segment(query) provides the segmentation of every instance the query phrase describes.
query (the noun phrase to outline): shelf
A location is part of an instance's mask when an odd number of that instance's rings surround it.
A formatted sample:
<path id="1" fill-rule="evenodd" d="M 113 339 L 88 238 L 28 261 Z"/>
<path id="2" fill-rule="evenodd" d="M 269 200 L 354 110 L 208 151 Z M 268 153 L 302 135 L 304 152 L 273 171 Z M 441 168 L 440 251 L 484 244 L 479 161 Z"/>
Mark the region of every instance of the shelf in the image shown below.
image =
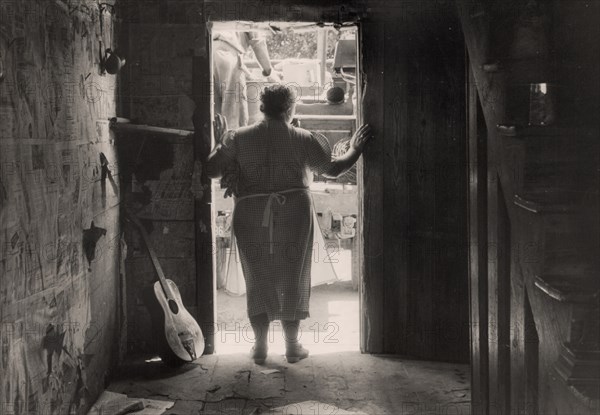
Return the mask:
<path id="1" fill-rule="evenodd" d="M 558 360 L 554 365 L 554 369 L 564 383 L 573 389 L 580 397 L 585 399 L 590 404 L 597 407 L 600 396 L 600 350 L 582 350 L 568 343 L 564 343 L 561 348 L 560 354 Z"/>
<path id="2" fill-rule="evenodd" d="M 501 62 L 497 61 L 495 62 L 490 62 L 482 64 L 481 67 L 482 70 L 487 73 L 495 73 L 504 72 L 507 70 L 506 69 Z"/>
<path id="3" fill-rule="evenodd" d="M 190 130 L 175 129 L 152 126 L 139 124 L 133 124 L 128 122 L 124 122 L 118 121 L 117 123 L 113 124 L 112 128 L 118 132 L 147 134 L 150 133 L 164 134 L 172 136 L 186 137 L 194 134 L 194 131 Z"/>
<path id="4" fill-rule="evenodd" d="M 504 72 L 510 75 L 509 81 L 516 85 L 521 85 L 535 83 L 542 83 L 555 84 L 558 80 L 553 67 L 549 61 L 550 57 L 538 56 L 531 56 L 527 57 L 503 57 L 500 59 L 487 61 L 480 68 L 487 73 L 493 73 Z"/>
<path id="5" fill-rule="evenodd" d="M 496 127 L 498 133 L 506 137 L 529 138 L 548 138 L 552 137 L 570 139 L 585 139 L 594 140 L 595 142 L 600 141 L 600 126 L 582 126 L 572 127 L 561 125 L 537 126 L 502 124 L 498 124 Z"/>
<path id="6" fill-rule="evenodd" d="M 513 203 L 517 206 L 529 212 L 537 214 L 562 214 L 572 212 L 576 210 L 585 193 L 555 189 L 551 190 L 541 190 L 534 192 L 530 192 L 519 194 L 515 194 L 513 198 Z"/>
<path id="7" fill-rule="evenodd" d="M 552 275 L 541 275 L 536 277 L 534 282 L 535 286 L 547 295 L 555 300 L 565 303 L 590 303 L 599 299 L 600 287 L 599 280 L 591 275 L 570 276 L 550 274 Z"/>

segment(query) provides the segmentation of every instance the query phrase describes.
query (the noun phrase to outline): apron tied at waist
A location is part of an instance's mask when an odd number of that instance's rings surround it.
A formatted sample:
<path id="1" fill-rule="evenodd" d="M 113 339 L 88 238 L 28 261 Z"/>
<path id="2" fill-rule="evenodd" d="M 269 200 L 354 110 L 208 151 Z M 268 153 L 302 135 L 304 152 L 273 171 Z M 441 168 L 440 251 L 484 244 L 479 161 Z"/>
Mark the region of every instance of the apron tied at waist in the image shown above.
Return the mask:
<path id="1" fill-rule="evenodd" d="M 273 252 L 273 226 L 274 228 L 273 219 L 273 200 L 276 200 L 280 206 L 284 205 L 286 201 L 286 197 L 279 193 L 270 193 L 263 215 L 262 227 L 269 227 L 269 252 L 272 256 Z"/>
<path id="2" fill-rule="evenodd" d="M 236 204 L 244 199 L 256 197 L 268 197 L 263 214 L 262 227 L 269 227 L 269 253 L 273 255 L 273 233 L 274 229 L 273 216 L 273 202 L 276 201 L 281 207 L 285 204 L 287 199 L 284 194 L 287 193 L 303 191 L 309 191 L 305 188 L 295 188 L 282 191 L 269 193 L 261 193 L 248 195 L 236 198 Z M 233 226 L 233 219 L 232 224 Z"/>

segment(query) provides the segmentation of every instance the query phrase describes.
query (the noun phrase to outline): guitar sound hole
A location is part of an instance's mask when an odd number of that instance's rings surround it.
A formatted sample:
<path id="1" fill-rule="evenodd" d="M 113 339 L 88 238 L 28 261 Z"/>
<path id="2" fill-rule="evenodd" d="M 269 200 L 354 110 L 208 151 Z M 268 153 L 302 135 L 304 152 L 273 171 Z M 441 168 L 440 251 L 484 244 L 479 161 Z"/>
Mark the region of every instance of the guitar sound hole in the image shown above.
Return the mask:
<path id="1" fill-rule="evenodd" d="M 177 303 L 173 300 L 169 300 L 168 305 L 169 303 L 169 307 L 173 314 L 178 314 L 179 309 Z"/>

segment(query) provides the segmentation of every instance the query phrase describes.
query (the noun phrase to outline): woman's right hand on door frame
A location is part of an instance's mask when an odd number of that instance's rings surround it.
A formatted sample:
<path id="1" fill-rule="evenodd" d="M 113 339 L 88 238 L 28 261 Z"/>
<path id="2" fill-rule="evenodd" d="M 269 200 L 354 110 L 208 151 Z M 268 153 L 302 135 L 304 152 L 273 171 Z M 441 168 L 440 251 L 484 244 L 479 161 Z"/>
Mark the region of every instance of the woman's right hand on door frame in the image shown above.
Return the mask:
<path id="1" fill-rule="evenodd" d="M 222 144 L 222 136 L 226 133 L 228 129 L 226 117 L 218 113 L 215 114 L 215 119 L 213 122 L 215 140 L 215 144 Z"/>
<path id="2" fill-rule="evenodd" d="M 362 124 L 357 130 L 350 140 L 350 144 L 352 148 L 353 148 L 357 151 L 362 152 L 367 142 L 373 139 L 373 134 L 371 128 L 368 124 Z"/>

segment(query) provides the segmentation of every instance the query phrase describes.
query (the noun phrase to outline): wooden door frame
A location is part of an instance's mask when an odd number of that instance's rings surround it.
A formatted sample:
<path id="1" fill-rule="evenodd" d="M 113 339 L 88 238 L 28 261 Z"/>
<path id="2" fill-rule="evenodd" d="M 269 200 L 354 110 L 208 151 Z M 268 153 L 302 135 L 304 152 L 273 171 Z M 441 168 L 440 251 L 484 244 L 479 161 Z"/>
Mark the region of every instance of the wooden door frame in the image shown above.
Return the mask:
<path id="1" fill-rule="evenodd" d="M 201 199 L 195 198 L 194 207 L 194 221 L 196 250 L 196 268 L 198 316 L 197 317 L 205 337 L 205 354 L 213 354 L 215 350 L 215 335 L 217 331 L 216 306 L 216 281 L 213 263 L 213 250 L 215 249 L 212 219 L 212 191 L 211 180 L 202 168 L 200 180 L 203 192 Z M 200 164 L 204 163 L 210 153 L 212 145 L 212 121 L 214 117 L 212 105 L 212 72 L 206 68 L 212 68 L 212 55 L 210 51 L 210 43 L 205 31 L 204 47 L 199 48 L 201 52 L 194 55 L 192 66 L 192 94 L 196 107 L 194 113 L 194 156 L 195 162 Z M 205 277 L 210 274 L 210 278 Z"/>
<path id="2" fill-rule="evenodd" d="M 478 123 L 483 115 L 474 74 L 467 55 L 468 160 L 469 166 L 469 247 L 470 251 L 469 272 L 470 287 L 469 296 L 470 306 L 472 411 L 473 415 L 496 413 L 509 413 L 511 409 L 511 266 L 511 227 L 506 200 L 496 167 L 494 150 L 489 141 L 487 125 Z"/>
<path id="3" fill-rule="evenodd" d="M 469 281 L 471 365 L 471 392 L 472 412 L 475 415 L 489 414 L 489 354 L 488 331 L 488 195 L 487 131 L 483 131 L 483 137 L 478 124 L 479 110 L 479 98 L 474 76 L 469 60 L 468 54 L 466 51 L 467 127 L 468 153 L 467 157 L 469 169 L 469 229 L 468 233 L 469 247 Z"/>
<path id="4" fill-rule="evenodd" d="M 217 278 L 213 255 L 216 245 L 215 236 L 213 232 L 215 216 L 212 207 L 212 191 L 211 180 L 203 172 L 202 181 L 204 192 L 203 197 L 195 206 L 195 232 L 197 244 L 196 255 L 197 262 L 203 265 L 197 266 L 198 292 L 198 312 L 206 343 L 205 354 L 215 353 L 215 336 L 217 332 Z M 195 136 L 195 159 L 202 162 L 206 159 L 214 142 L 212 123 L 214 116 L 214 107 L 213 102 L 214 86 L 212 80 L 212 21 L 206 21 L 205 54 L 194 56 L 193 73 L 193 92 L 196 108 L 194 116 Z M 378 320 L 380 316 L 376 314 L 370 319 L 367 310 L 371 309 L 366 302 L 364 278 L 365 272 L 365 261 L 363 225 L 364 215 L 363 202 L 365 198 L 363 193 L 365 172 L 362 156 L 358 163 L 357 177 L 358 199 L 358 211 L 357 232 L 359 236 L 357 243 L 358 260 L 352 262 L 358 264 L 359 295 L 359 315 L 360 347 L 362 353 L 380 351 L 369 344 L 366 334 L 374 320 Z M 357 82 L 356 89 L 359 108 L 363 109 L 363 74 L 360 70 L 363 66 L 361 51 L 362 29 L 360 22 L 352 21 L 357 29 Z M 358 125 L 363 121 L 364 115 L 359 110 L 356 121 Z M 236 21 L 239 19 L 222 19 L 214 22 Z M 333 19 L 322 19 L 321 22 L 334 23 Z M 383 232 L 382 223 L 377 231 L 380 236 Z M 267 21 L 256 17 L 255 22 Z M 211 275 L 210 282 L 205 275 Z M 381 257 L 375 260 L 381 261 Z M 205 294 L 211 292 L 210 296 Z"/>
<path id="5" fill-rule="evenodd" d="M 359 234 L 359 272 L 361 276 L 359 285 L 360 301 L 360 348 L 363 353 L 382 353 L 384 349 L 383 299 L 384 295 L 384 262 L 383 258 L 384 246 L 383 200 L 384 188 L 383 137 L 381 133 L 378 141 L 366 147 L 357 169 L 357 177 L 360 190 L 358 230 Z M 371 125 L 375 133 L 384 131 L 384 102 L 383 98 L 384 82 L 381 72 L 384 65 L 384 54 L 381 45 L 384 38 L 383 25 L 371 19 L 358 26 L 359 55 L 361 75 L 359 94 L 363 108 L 370 108 L 370 112 L 362 112 L 360 121 Z M 364 84 L 368 84 L 365 91 Z"/>

